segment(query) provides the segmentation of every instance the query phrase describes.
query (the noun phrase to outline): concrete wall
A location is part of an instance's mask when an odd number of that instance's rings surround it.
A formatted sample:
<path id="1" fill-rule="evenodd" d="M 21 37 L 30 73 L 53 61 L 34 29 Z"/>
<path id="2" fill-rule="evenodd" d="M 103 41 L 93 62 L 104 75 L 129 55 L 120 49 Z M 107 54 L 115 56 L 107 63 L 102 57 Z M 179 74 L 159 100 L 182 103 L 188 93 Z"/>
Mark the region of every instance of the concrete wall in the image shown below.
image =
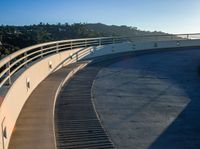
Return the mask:
<path id="1" fill-rule="evenodd" d="M 75 62 L 76 58 L 71 59 L 67 60 L 64 64 L 57 68 L 57 66 L 68 57 L 72 54 L 82 49 L 75 49 L 73 50 L 67 51 L 52 55 L 34 64 L 21 74 L 17 79 L 12 85 L 6 95 L 2 104 L 0 108 L 0 120 L 1 126 L 0 137 L 0 149 L 5 149 L 8 147 L 9 141 L 13 130 L 14 131 L 15 131 L 14 127 L 17 119 L 24 104 L 32 92 L 42 80 L 46 78 L 54 69 L 57 69 L 64 65 Z M 2 133 L 2 129 L 6 130 L 7 139 L 5 137 L 3 141 Z M 30 87 L 27 87 L 27 83 L 28 79 L 30 82 Z M 49 67 L 50 63 L 52 66 L 52 68 Z M 87 52 L 88 49 L 83 50 Z M 3 148 L 3 144 L 4 144 L 4 148 Z"/>
<path id="2" fill-rule="evenodd" d="M 151 42 L 145 42 L 147 43 L 139 42 L 133 43 L 133 48 L 134 46 L 135 50 L 139 50 L 152 49 L 168 48 L 179 47 L 185 47 L 196 46 L 200 46 L 200 41 L 199 39 L 197 40 L 185 40 L 177 41 L 175 40 L 171 41 L 167 41 Z M 156 45 L 157 43 L 157 47 Z"/>
<path id="3" fill-rule="evenodd" d="M 183 40 L 179 41 L 173 40 L 175 41 L 168 41 L 150 42 L 140 42 L 130 43 L 130 42 L 118 44 L 113 45 L 101 46 L 96 47 L 92 48 L 93 51 L 94 52 L 89 55 L 85 57 L 85 59 L 89 59 L 94 58 L 100 56 L 117 53 L 121 53 L 131 51 L 141 50 L 154 49 L 171 48 L 181 47 L 185 47 L 200 46 L 200 40 Z"/>
<path id="4" fill-rule="evenodd" d="M 0 143 L 0 149 L 3 149 L 3 141 L 4 143 L 4 149 L 7 149 L 12 132 L 15 131 L 14 127 L 17 119 L 24 104 L 32 92 L 42 80 L 46 78 L 55 69 L 61 68 L 62 66 L 56 67 L 61 63 L 68 57 L 72 54 L 81 50 L 82 49 L 73 49 L 75 50 L 66 51 L 61 53 L 55 54 L 44 59 L 33 65 L 21 74 L 18 78 L 12 85 L 5 97 L 3 102 L 0 108 L 0 121 L 1 125 L 0 138 L 1 136 Z M 112 45 L 93 47 L 88 48 L 80 52 L 78 56 L 73 56 L 73 59 L 70 59 L 63 64 L 64 65 L 74 62 L 78 59 L 82 59 L 83 57 L 87 59 L 91 59 L 95 57 L 111 54 L 130 51 L 150 49 L 161 48 L 181 47 L 194 46 L 200 46 L 200 40 L 186 40 L 184 41 L 161 41 L 156 43 L 154 42 L 150 42 L 142 43 L 144 42 L 130 43 L 130 42 Z M 2 139 L 2 129 L 6 130 L 7 138 Z M 27 80 L 31 81 L 30 82 L 30 88 L 27 87 Z M 52 64 L 52 68 L 49 67 L 50 64 Z"/>

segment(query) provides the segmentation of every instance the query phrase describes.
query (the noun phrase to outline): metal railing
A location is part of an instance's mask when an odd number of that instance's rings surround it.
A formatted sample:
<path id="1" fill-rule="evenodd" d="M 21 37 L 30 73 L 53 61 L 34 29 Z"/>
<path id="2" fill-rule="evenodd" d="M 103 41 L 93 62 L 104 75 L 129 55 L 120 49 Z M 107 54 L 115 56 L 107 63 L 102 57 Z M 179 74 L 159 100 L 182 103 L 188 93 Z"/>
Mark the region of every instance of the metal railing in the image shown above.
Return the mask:
<path id="1" fill-rule="evenodd" d="M 85 48 L 93 46 L 98 46 L 111 44 L 120 43 L 127 41 L 127 38 L 123 37 L 104 37 L 100 38 L 95 38 L 79 39 L 69 40 L 57 41 L 40 44 L 25 48 L 14 53 L 6 57 L 0 61 L 0 90 L 2 86 L 6 84 L 9 85 L 12 83 L 12 76 L 18 71 L 22 68 L 26 68 L 29 64 L 34 62 L 35 61 L 56 53 L 77 48 Z"/>
<path id="2" fill-rule="evenodd" d="M 167 35 L 169 34 L 163 35 L 146 35 L 131 37 L 111 37 L 91 38 L 81 39 L 67 40 L 50 42 L 36 45 L 22 49 L 8 56 L 1 60 L 0 61 L 0 89 L 4 84 L 10 85 L 12 82 L 12 76 L 18 71 L 22 68 L 27 68 L 27 65 L 37 60 L 43 59 L 43 58 L 56 53 L 77 48 L 85 48 L 94 46 L 98 46 L 126 42 L 141 42 L 154 41 L 177 40 L 189 40 L 200 39 L 200 33 L 195 33 L 197 34 L 185 34 Z"/>

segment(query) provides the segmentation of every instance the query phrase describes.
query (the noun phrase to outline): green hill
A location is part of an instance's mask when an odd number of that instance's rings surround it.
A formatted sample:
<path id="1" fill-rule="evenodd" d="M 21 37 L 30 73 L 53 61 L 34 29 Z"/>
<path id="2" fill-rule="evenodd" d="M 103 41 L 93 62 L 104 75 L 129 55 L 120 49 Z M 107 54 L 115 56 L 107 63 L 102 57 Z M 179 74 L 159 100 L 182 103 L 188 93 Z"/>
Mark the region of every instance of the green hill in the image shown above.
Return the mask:
<path id="1" fill-rule="evenodd" d="M 125 26 L 107 25 L 99 23 L 93 24 L 85 24 L 80 23 L 72 24 L 71 25 L 66 23 L 64 24 L 47 24 L 41 23 L 37 25 L 21 26 L 0 26 L 0 42 L 1 40 L 0 49 L 0 56 L 1 58 L 13 52 L 22 48 L 36 44 L 50 41 L 67 39 L 82 38 L 98 37 L 113 36 L 134 36 L 147 35 L 164 34 L 166 33 L 160 32 L 154 32 L 144 31 L 140 30 L 135 27 Z"/>

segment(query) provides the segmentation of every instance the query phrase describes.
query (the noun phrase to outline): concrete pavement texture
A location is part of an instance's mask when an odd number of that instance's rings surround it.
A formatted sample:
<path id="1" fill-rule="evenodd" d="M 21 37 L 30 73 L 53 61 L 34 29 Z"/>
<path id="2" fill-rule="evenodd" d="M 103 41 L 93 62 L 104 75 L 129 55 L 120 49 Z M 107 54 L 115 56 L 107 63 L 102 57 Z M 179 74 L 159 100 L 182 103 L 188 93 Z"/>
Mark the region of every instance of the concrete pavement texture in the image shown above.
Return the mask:
<path id="1" fill-rule="evenodd" d="M 200 149 L 200 77 L 198 73 L 198 68 L 200 64 L 200 49 L 190 49 L 188 50 L 158 52 L 136 56 L 126 56 L 120 61 L 103 68 L 98 74 L 94 82 L 92 89 L 93 98 L 96 110 L 98 113 L 102 123 L 112 139 L 112 140 L 118 148 L 143 149 Z"/>

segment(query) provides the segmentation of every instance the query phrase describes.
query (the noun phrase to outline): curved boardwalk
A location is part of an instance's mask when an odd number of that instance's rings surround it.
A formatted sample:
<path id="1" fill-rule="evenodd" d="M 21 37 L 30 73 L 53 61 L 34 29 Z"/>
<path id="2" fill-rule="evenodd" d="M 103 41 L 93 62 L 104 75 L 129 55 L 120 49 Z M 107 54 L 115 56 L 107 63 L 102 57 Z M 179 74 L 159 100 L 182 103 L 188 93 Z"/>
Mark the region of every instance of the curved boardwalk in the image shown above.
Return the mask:
<path id="1" fill-rule="evenodd" d="M 160 52 L 137 56 L 130 58 L 125 58 L 121 61 L 102 69 L 98 75 L 93 87 L 94 100 L 96 109 L 106 129 L 109 130 L 110 135 L 117 148 L 144 149 L 200 149 L 200 75 L 198 71 L 200 64 L 200 49 L 188 49 L 188 50 Z"/>

